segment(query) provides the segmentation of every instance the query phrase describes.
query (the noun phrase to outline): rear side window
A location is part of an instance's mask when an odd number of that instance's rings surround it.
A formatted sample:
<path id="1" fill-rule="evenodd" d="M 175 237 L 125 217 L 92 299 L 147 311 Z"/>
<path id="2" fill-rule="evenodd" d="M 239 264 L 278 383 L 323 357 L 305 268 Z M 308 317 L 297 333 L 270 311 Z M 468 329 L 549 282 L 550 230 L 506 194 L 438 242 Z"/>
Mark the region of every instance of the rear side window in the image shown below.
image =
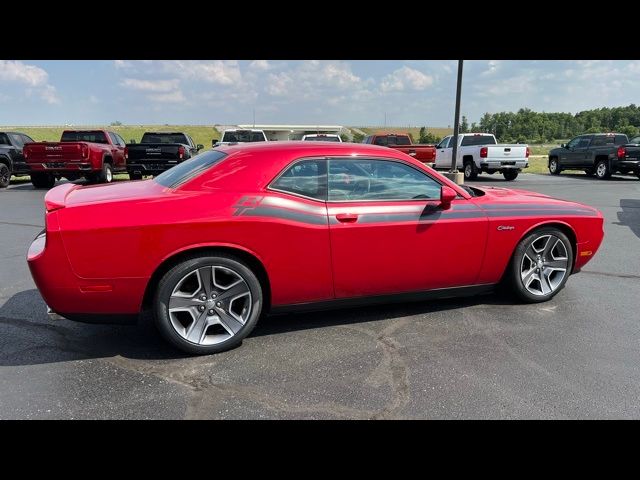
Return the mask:
<path id="1" fill-rule="evenodd" d="M 154 178 L 154 181 L 166 187 L 174 188 L 198 175 L 219 162 L 228 155 L 218 150 L 209 150 L 173 167 Z"/>
<path id="2" fill-rule="evenodd" d="M 11 133 L 9 134 L 14 143 L 16 147 L 21 148 L 23 147 L 24 143 L 21 135 L 16 133 Z"/>
<path id="3" fill-rule="evenodd" d="M 104 132 L 100 131 L 67 131 L 62 134 L 61 142 L 85 142 L 94 143 L 107 144 L 108 142 Z"/>
<path id="4" fill-rule="evenodd" d="M 375 137 L 374 144 L 376 145 L 383 146 L 387 146 L 388 144 L 388 137 L 384 136 L 377 136 L 379 137 Z"/>
<path id="5" fill-rule="evenodd" d="M 305 160 L 294 163 L 269 185 L 271 189 L 303 196 L 324 201 L 326 198 L 326 160 Z"/>
<path id="6" fill-rule="evenodd" d="M 0 133 L 0 145 L 11 145 L 9 139 L 6 134 L 2 133 Z"/>
<path id="7" fill-rule="evenodd" d="M 491 145 L 496 144 L 495 138 L 491 135 L 473 135 L 469 136 L 466 136 L 462 138 L 461 146 L 470 146 L 487 145 Z"/>
<path id="8" fill-rule="evenodd" d="M 626 135 L 616 135 L 615 138 L 615 145 L 623 145 L 629 142 L 627 138 Z"/>

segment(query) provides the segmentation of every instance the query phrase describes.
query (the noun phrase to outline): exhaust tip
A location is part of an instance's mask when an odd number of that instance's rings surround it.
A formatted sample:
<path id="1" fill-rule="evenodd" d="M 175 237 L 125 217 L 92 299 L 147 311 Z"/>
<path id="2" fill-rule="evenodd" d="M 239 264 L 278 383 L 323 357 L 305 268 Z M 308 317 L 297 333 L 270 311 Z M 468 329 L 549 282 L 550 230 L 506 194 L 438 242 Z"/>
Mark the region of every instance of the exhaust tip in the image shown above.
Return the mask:
<path id="1" fill-rule="evenodd" d="M 50 320 L 57 321 L 62 320 L 65 318 L 55 312 L 47 305 L 47 314 Z"/>

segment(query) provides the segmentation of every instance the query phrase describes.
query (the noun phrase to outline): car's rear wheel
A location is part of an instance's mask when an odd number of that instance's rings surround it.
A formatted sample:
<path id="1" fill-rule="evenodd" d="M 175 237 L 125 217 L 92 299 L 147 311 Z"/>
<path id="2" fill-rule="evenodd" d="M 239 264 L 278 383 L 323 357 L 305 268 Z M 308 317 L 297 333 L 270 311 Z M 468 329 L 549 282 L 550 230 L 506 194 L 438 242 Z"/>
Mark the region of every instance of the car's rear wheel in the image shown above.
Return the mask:
<path id="1" fill-rule="evenodd" d="M 32 173 L 30 176 L 32 185 L 36 188 L 52 188 L 55 184 L 55 178 L 53 175 L 49 174 L 36 173 Z"/>
<path id="2" fill-rule="evenodd" d="M 464 176 L 465 180 L 472 180 L 476 179 L 478 175 L 478 171 L 476 167 L 474 162 L 469 160 L 466 160 L 464 164 Z"/>
<path id="3" fill-rule="evenodd" d="M 113 168 L 111 164 L 104 162 L 101 171 L 96 174 L 91 178 L 89 180 L 96 183 L 111 183 L 113 180 Z"/>
<path id="4" fill-rule="evenodd" d="M 11 173 L 8 166 L 4 163 L 0 163 L 0 188 L 4 188 L 8 187 L 10 183 Z"/>
<path id="5" fill-rule="evenodd" d="M 244 262 L 230 255 L 220 254 L 216 255 L 195 256 L 181 262 L 166 273 L 159 282 L 154 301 L 155 322 L 162 336 L 179 349 L 192 354 L 210 354 L 224 351 L 239 345 L 255 326 L 260 315 L 263 303 L 262 287 L 256 275 Z"/>
<path id="6" fill-rule="evenodd" d="M 611 172 L 609 168 L 608 161 L 604 159 L 602 159 L 597 162 L 595 169 L 595 174 L 598 179 L 606 179 L 611 177 Z"/>
<path id="7" fill-rule="evenodd" d="M 505 179 L 505 180 L 510 181 L 515 180 L 518 176 L 519 173 L 518 170 L 505 170 L 504 172 L 503 170 L 503 175 Z"/>
<path id="8" fill-rule="evenodd" d="M 550 173 L 554 175 L 556 175 L 560 174 L 561 170 L 560 165 L 558 159 L 554 157 L 549 160 L 548 168 Z"/>
<path id="9" fill-rule="evenodd" d="M 509 268 L 509 279 L 516 294 L 520 299 L 530 303 L 542 302 L 553 298 L 564 286 L 570 274 L 573 263 L 573 252 L 571 243 L 565 234 L 557 228 L 551 227 L 543 227 L 527 235 L 517 246 Z"/>

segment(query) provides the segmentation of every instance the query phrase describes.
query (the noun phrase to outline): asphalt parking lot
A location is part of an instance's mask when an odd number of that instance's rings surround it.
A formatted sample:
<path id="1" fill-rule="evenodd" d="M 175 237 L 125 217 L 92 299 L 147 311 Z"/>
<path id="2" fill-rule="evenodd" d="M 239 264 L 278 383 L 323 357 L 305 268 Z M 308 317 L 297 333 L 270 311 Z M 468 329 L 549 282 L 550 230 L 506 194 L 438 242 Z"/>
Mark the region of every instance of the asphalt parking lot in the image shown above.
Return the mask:
<path id="1" fill-rule="evenodd" d="M 29 274 L 24 255 L 32 239 L 43 227 L 43 191 L 33 190 L 30 183 L 16 182 L 0 194 L 0 418 L 302 418 L 332 419 L 351 418 L 640 418 L 640 181 L 635 177 L 619 177 L 603 182 L 582 175 L 522 175 L 514 182 L 504 182 L 501 176 L 481 176 L 476 183 L 527 189 L 590 204 L 605 214 L 605 240 L 596 257 L 550 302 L 525 306 L 499 295 L 349 310 L 277 316 L 264 319 L 238 349 L 208 357 L 185 357 L 166 344 L 146 321 L 136 326 L 103 326 L 48 320 L 43 302 Z"/>

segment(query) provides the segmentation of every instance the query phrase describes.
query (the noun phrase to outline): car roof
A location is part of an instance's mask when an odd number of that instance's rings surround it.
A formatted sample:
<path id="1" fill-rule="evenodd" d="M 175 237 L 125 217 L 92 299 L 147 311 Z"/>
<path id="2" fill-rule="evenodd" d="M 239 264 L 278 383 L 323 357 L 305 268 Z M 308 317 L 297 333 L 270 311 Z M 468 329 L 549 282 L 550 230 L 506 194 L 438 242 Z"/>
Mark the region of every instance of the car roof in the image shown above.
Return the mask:
<path id="1" fill-rule="evenodd" d="M 371 155 L 379 157 L 390 157 L 414 160 L 406 154 L 400 154 L 395 150 L 386 147 L 368 144 L 341 142 L 322 142 L 286 141 L 272 141 L 270 142 L 251 142 L 226 145 L 222 145 L 216 148 L 230 155 L 235 153 L 244 152 L 251 152 L 268 151 L 272 153 L 302 154 L 306 156 L 347 155 Z"/>

